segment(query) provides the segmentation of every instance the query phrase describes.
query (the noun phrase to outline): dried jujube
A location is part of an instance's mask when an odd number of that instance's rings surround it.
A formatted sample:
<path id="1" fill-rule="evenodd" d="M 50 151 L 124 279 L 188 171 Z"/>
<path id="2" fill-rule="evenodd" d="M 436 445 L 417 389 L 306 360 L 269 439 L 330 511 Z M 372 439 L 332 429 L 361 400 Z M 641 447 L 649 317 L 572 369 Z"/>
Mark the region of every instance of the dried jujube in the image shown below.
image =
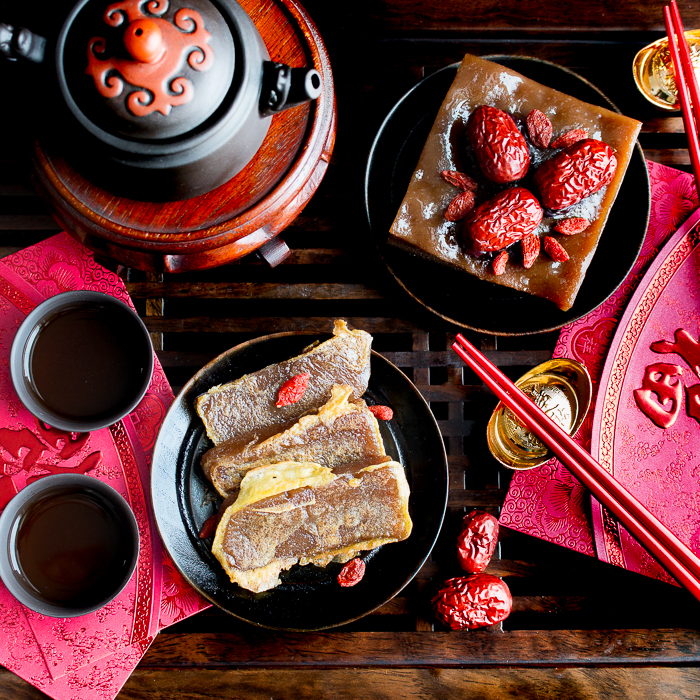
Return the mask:
<path id="1" fill-rule="evenodd" d="M 507 618 L 512 609 L 512 598 L 507 585 L 498 577 L 487 574 L 477 574 L 467 577 L 460 577 L 449 579 L 432 600 L 437 619 L 454 630 L 461 629 L 473 629 L 493 625 Z"/>
<path id="2" fill-rule="evenodd" d="M 521 187 L 514 187 L 501 191 L 474 209 L 464 221 L 463 228 L 465 245 L 469 252 L 476 254 L 499 251 L 535 231 L 542 220 L 543 214 L 542 208 L 533 194 Z"/>
<path id="3" fill-rule="evenodd" d="M 467 135 L 481 170 L 486 178 L 498 184 L 504 184 L 521 179 L 527 172 L 530 162 L 530 158 L 527 143 L 510 115 L 492 106 L 485 105 L 476 108 L 467 121 Z"/>
<path id="4" fill-rule="evenodd" d="M 457 538 L 458 560 L 462 569 L 469 573 L 481 573 L 488 565 L 497 545 L 499 529 L 497 518 L 483 511 L 473 510 L 464 516 L 461 530 Z"/>
<path id="5" fill-rule="evenodd" d="M 584 139 L 562 150 L 539 167 L 535 174 L 534 179 L 540 193 L 543 205 L 550 210 L 561 210 L 570 207 L 609 184 L 613 179 L 617 166 L 617 161 L 613 149 L 607 144 L 601 141 L 592 139 Z"/>

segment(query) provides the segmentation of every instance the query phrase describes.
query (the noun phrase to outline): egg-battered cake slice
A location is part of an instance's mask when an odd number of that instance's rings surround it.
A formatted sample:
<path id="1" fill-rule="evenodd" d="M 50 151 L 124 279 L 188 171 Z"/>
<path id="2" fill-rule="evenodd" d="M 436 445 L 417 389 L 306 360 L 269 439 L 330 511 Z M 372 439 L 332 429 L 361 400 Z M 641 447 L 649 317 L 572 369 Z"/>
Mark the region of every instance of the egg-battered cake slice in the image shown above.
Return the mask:
<path id="1" fill-rule="evenodd" d="M 349 403 L 353 388 L 345 385 L 334 385 L 331 399 L 314 414 L 303 417 L 290 428 L 261 442 L 242 446 L 236 441 L 227 441 L 209 450 L 203 455 L 201 463 L 204 473 L 224 498 L 236 493 L 244 475 L 251 469 L 269 464 L 291 461 L 298 462 L 312 462 L 334 470 L 351 471 L 388 460 L 376 418 L 368 409 L 364 401 Z"/>
<path id="2" fill-rule="evenodd" d="M 320 407 L 331 398 L 332 387 L 338 383 L 352 387 L 354 399 L 359 399 L 366 391 L 370 373 L 371 335 L 361 330 L 349 330 L 345 322 L 339 319 L 335 323 L 332 338 L 309 349 L 297 357 L 271 365 L 226 384 L 216 386 L 195 399 L 195 407 L 205 426 L 208 437 L 217 445 L 229 440 L 243 447 L 250 442 L 259 442 L 292 426 L 302 416 Z M 298 374 L 309 374 L 308 385 L 301 398 L 294 403 L 283 406 L 276 405 L 280 387 Z"/>
<path id="3" fill-rule="evenodd" d="M 363 468 L 354 473 L 334 474 L 331 469 L 312 463 L 287 462 L 254 468 L 243 477 L 238 500 L 224 512 L 217 529 L 212 551 L 232 581 L 253 592 L 263 592 L 280 584 L 279 574 L 298 563 L 303 565 L 311 563 L 323 566 L 332 561 L 347 562 L 363 551 L 406 539 L 411 534 L 412 524 L 408 510 L 409 488 L 403 468 L 399 463 L 391 461 Z"/>

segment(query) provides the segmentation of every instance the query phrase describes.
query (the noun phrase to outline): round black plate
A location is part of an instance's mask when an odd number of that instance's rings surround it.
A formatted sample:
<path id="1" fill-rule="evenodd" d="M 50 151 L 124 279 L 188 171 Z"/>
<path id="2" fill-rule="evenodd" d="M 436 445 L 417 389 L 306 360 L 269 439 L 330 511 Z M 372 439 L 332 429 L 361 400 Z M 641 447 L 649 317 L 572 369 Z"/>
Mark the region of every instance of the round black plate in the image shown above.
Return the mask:
<path id="1" fill-rule="evenodd" d="M 637 144 L 595 255 L 572 308 L 564 313 L 551 302 L 482 280 L 437 262 L 432 262 L 387 244 L 389 229 L 404 196 L 424 144 L 443 100 L 456 74 L 459 64 L 452 64 L 427 77 L 399 100 L 382 124 L 370 152 L 365 179 L 365 205 L 372 234 L 385 264 L 398 282 L 410 295 L 431 312 L 460 327 L 497 335 L 523 335 L 552 331 L 585 315 L 600 305 L 617 289 L 631 269 L 641 249 L 647 228 L 650 206 L 650 193 L 647 169 L 641 147 Z M 505 56 L 489 56 L 488 59 L 512 69 L 542 84 L 587 102 L 620 112 L 601 91 L 577 74 L 554 64 L 536 59 Z"/>
<path id="2" fill-rule="evenodd" d="M 193 409 L 194 398 L 210 388 L 298 354 L 316 338 L 292 333 L 279 333 L 245 343 L 227 351 L 197 373 L 177 396 L 160 429 L 153 454 L 151 490 L 157 526 L 167 550 L 176 565 L 191 585 L 207 599 L 239 618 L 263 627 L 290 630 L 316 630 L 348 623 L 376 609 L 397 594 L 413 578 L 428 556 L 440 530 L 446 506 L 448 483 L 447 461 L 443 443 L 437 424 L 427 404 L 410 380 L 390 362 L 373 352 L 371 360 L 371 376 L 366 397 L 368 402 L 392 406 L 395 419 L 380 424 L 387 452 L 404 466 L 411 491 L 409 508 L 414 530 L 408 540 L 379 548 L 365 556 L 367 567 L 363 581 L 351 588 L 341 588 L 335 580 L 341 566 L 333 563 L 327 567 L 296 566 L 281 576 L 283 584 L 269 591 L 256 595 L 231 583 L 210 550 L 211 540 L 201 540 L 197 535 L 205 520 L 216 511 L 219 502 L 202 473 L 199 464 L 202 453 L 211 446 L 204 432 L 203 424 Z"/>

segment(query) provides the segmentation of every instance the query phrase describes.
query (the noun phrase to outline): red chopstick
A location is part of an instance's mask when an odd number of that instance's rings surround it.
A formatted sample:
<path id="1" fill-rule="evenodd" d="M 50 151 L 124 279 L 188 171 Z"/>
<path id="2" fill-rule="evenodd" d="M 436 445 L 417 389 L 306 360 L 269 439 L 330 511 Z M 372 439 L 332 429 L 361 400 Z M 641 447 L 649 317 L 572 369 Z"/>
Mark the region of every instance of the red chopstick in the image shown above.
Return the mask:
<path id="1" fill-rule="evenodd" d="M 462 336 L 458 334 L 456 343 L 452 346 L 455 351 L 485 383 L 572 472 L 619 520 L 628 530 L 696 599 L 700 600 L 700 559 L 607 472 L 563 430 L 555 423 L 487 359 Z"/>
<path id="2" fill-rule="evenodd" d="M 675 0 L 671 0 L 671 6 L 664 7 L 664 15 L 671 58 L 674 67 L 675 81 L 681 106 L 685 130 L 689 143 L 689 150 L 697 191 L 700 197 L 700 144 L 698 136 L 698 130 L 700 126 L 700 95 L 690 54 L 679 12 Z"/>

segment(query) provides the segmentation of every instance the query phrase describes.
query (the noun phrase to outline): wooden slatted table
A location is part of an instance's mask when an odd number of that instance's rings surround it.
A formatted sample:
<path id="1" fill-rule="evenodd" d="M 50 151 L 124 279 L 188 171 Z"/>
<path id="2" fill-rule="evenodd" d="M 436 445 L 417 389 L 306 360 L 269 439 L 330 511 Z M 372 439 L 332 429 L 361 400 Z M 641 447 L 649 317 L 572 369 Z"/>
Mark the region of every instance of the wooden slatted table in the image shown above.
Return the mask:
<path id="1" fill-rule="evenodd" d="M 450 492 L 445 526 L 431 557 L 412 583 L 396 598 L 375 613 L 344 628 L 313 634 L 279 634 L 255 629 L 213 608 L 161 633 L 123 690 L 119 698 L 341 698 L 400 697 L 501 698 L 698 697 L 700 676 L 700 606 L 683 591 L 506 529 L 489 572 L 506 578 L 514 597 L 513 615 L 500 626 L 473 632 L 451 632 L 435 626 L 428 601 L 439 582 L 458 573 L 453 543 L 464 509 L 478 507 L 497 514 L 511 478 L 489 455 L 483 433 L 496 400 L 448 349 L 457 329 L 428 314 L 400 291 L 374 252 L 364 216 L 363 171 L 372 138 L 392 104 L 422 77 L 468 53 L 534 56 L 556 62 L 583 75 L 609 95 L 625 113 L 645 122 L 640 141 L 647 159 L 689 171 L 687 144 L 679 114 L 658 113 L 637 94 L 629 69 L 636 50 L 663 35 L 662 2 L 575 0 L 567 3 L 471 0 L 388 0 L 341 5 L 319 0 L 304 3 L 325 39 L 335 74 L 339 128 L 333 159 L 318 193 L 283 236 L 293 254 L 274 270 L 255 257 L 212 271 L 162 276 L 124 270 L 128 288 L 151 332 L 170 381 L 176 392 L 199 367 L 233 344 L 267 333 L 288 330 L 325 333 L 338 316 L 375 335 L 374 348 L 403 369 L 430 402 L 444 436 L 449 457 Z M 19 106 L 3 108 L 5 146 L 0 161 L 0 253 L 7 254 L 51 235 L 58 230 L 31 186 L 29 159 L 32 129 Z M 513 379 L 551 356 L 557 333 L 514 339 L 466 334 Z M 32 687 L 1 668 L 0 697 L 17 699 L 41 696 Z M 700 27 L 700 4 L 683 2 L 680 7 L 687 28 Z M 12 93 L 35 69 L 13 72 L 4 64 L 1 75 Z"/>

